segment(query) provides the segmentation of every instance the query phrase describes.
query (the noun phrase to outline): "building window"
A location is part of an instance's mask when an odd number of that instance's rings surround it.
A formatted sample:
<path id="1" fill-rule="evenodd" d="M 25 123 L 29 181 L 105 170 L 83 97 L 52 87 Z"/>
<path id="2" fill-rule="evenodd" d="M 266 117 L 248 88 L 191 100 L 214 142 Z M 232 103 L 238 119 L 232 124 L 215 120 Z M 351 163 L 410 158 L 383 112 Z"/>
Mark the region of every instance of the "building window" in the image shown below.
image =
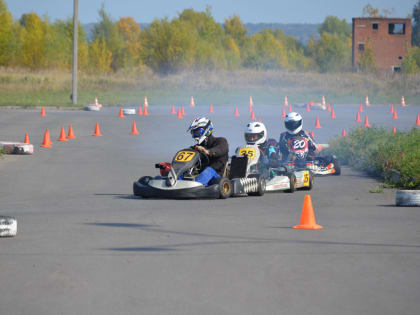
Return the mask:
<path id="1" fill-rule="evenodd" d="M 402 56 L 398 56 L 398 59 L 401 60 L 404 58 Z"/>
<path id="2" fill-rule="evenodd" d="M 401 67 L 397 66 L 394 66 L 392 67 L 394 72 L 401 72 Z"/>
<path id="3" fill-rule="evenodd" d="M 361 52 L 363 52 L 365 48 L 365 47 L 364 43 L 359 43 L 358 46 L 358 50 Z"/>
<path id="4" fill-rule="evenodd" d="M 401 35 L 405 34 L 405 23 L 398 23 L 400 24 L 394 23 L 389 23 L 388 28 L 388 30 L 389 34 L 394 35 Z"/>
<path id="5" fill-rule="evenodd" d="M 378 25 L 380 24 L 376 23 L 372 23 L 372 30 L 378 30 Z"/>

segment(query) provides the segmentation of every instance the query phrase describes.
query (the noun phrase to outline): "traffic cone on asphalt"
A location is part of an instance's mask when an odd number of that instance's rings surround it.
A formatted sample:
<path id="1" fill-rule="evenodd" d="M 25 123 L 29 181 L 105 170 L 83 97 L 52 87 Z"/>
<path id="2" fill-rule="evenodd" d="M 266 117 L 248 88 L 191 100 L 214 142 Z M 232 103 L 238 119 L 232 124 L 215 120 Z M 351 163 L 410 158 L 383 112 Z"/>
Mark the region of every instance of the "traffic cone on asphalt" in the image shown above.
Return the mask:
<path id="1" fill-rule="evenodd" d="M 124 118 L 125 117 L 123 113 L 123 109 L 121 108 L 120 107 L 119 114 L 119 118 Z"/>
<path id="2" fill-rule="evenodd" d="M 394 106 L 395 105 L 391 104 L 390 109 L 390 113 L 393 114 L 394 114 Z"/>
<path id="3" fill-rule="evenodd" d="M 292 104 L 289 103 L 288 111 L 289 113 L 292 112 Z"/>
<path id="4" fill-rule="evenodd" d="M 138 135 L 139 133 L 137 129 L 135 121 L 133 121 L 132 126 L 132 131 L 131 129 L 130 135 Z"/>
<path id="5" fill-rule="evenodd" d="M 346 131 L 343 127 L 342 132 L 342 134 L 341 132 L 342 137 L 346 137 L 347 135 Z"/>
<path id="6" fill-rule="evenodd" d="M 145 97 L 144 100 L 144 108 L 147 108 L 149 106 L 148 103 L 147 97 Z"/>
<path id="7" fill-rule="evenodd" d="M 311 196 L 309 195 L 305 195 L 300 221 L 300 225 L 293 226 L 293 229 L 311 229 L 316 230 L 324 228 L 316 223 L 316 221 L 312 203 Z"/>
<path id="8" fill-rule="evenodd" d="M 334 109 L 332 107 L 331 112 L 331 119 L 336 119 L 336 117 Z"/>
<path id="9" fill-rule="evenodd" d="M 25 133 L 24 143 L 26 144 L 30 144 L 29 136 L 28 133 Z"/>
<path id="10" fill-rule="evenodd" d="M 396 134 L 396 127 L 394 126 L 393 125 L 392 130 L 393 134 Z"/>
<path id="11" fill-rule="evenodd" d="M 306 111 L 309 112 L 311 111 L 309 102 L 306 106 Z"/>
<path id="12" fill-rule="evenodd" d="M 286 116 L 286 112 L 284 107 L 282 110 L 282 118 L 285 118 Z"/>
<path id="13" fill-rule="evenodd" d="M 53 143 L 52 142 L 50 138 L 50 133 L 48 128 L 47 128 L 44 134 L 43 142 L 41 146 L 42 147 L 47 148 L 51 148 Z"/>
<path id="14" fill-rule="evenodd" d="M 253 103 L 253 99 L 251 95 L 249 98 L 249 107 L 252 108 L 254 104 Z"/>
<path id="15" fill-rule="evenodd" d="M 398 116 L 396 110 L 394 109 L 393 117 L 391 118 L 395 119 L 398 119 Z"/>
<path id="16" fill-rule="evenodd" d="M 370 105 L 369 101 L 368 96 L 366 96 L 365 103 L 366 107 L 369 107 Z"/>
<path id="17" fill-rule="evenodd" d="M 234 115 L 235 117 L 239 117 L 239 114 L 237 106 L 235 106 Z"/>
<path id="18" fill-rule="evenodd" d="M 138 115 L 143 115 L 142 107 L 140 103 L 138 110 Z"/>
<path id="19" fill-rule="evenodd" d="M 332 105 L 328 104 L 327 110 L 331 112 L 331 106 Z"/>
<path id="20" fill-rule="evenodd" d="M 181 106 L 181 113 L 184 117 L 186 114 L 185 113 L 184 106 Z"/>
<path id="21" fill-rule="evenodd" d="M 171 114 L 176 114 L 176 111 L 174 105 L 172 105 L 171 112 Z"/>
<path id="22" fill-rule="evenodd" d="M 209 109 L 209 113 L 213 113 L 213 106 L 214 105 L 210 104 Z"/>
<path id="23" fill-rule="evenodd" d="M 364 127 L 371 127 L 371 126 L 368 119 L 368 115 L 366 115 L 365 118 L 364 123 Z"/>
<path id="24" fill-rule="evenodd" d="M 321 104 L 324 109 L 326 105 L 325 97 L 323 95 L 322 98 Z"/>
<path id="25" fill-rule="evenodd" d="M 358 110 L 356 117 L 356 122 L 361 122 L 362 121 L 360 116 L 360 112 Z"/>
<path id="26" fill-rule="evenodd" d="M 103 136 L 100 131 L 99 125 L 100 124 L 96 123 L 95 130 L 93 136 Z"/>
<path id="27" fill-rule="evenodd" d="M 180 108 L 178 108 L 177 117 L 178 119 L 182 119 L 183 118 L 182 113 Z"/>
<path id="28" fill-rule="evenodd" d="M 254 111 L 252 109 L 251 114 L 251 120 L 254 121 L 256 120 Z"/>
<path id="29" fill-rule="evenodd" d="M 149 116 L 148 107 L 149 106 L 144 106 L 144 111 L 143 112 L 144 116 Z"/>
<path id="30" fill-rule="evenodd" d="M 319 118 L 317 115 L 316 118 L 315 128 L 318 129 L 322 128 L 322 126 L 320 124 Z"/>
<path id="31" fill-rule="evenodd" d="M 418 114 L 417 113 L 416 122 L 416 126 L 420 126 L 420 115 Z"/>
<path id="32" fill-rule="evenodd" d="M 363 107 L 362 103 L 361 105 L 360 103 L 359 111 L 360 113 L 364 112 Z"/>
<path id="33" fill-rule="evenodd" d="M 191 96 L 191 101 L 190 105 L 191 107 L 195 107 L 195 104 L 193 96 Z"/>
<path id="34" fill-rule="evenodd" d="M 61 129 L 60 135 L 58 140 L 57 138 L 57 141 L 61 141 L 66 142 L 68 141 L 66 137 L 65 132 L 64 126 L 62 126 Z"/>
<path id="35" fill-rule="evenodd" d="M 45 108 L 43 107 L 41 107 L 41 112 L 40 116 L 43 117 L 47 116 L 46 115 Z"/>
<path id="36" fill-rule="evenodd" d="M 67 138 L 70 139 L 74 139 L 76 138 L 74 134 L 72 125 L 70 124 L 69 126 Z"/>
<path id="37" fill-rule="evenodd" d="M 401 106 L 404 107 L 406 106 L 404 96 L 402 96 L 401 101 Z"/>
<path id="38" fill-rule="evenodd" d="M 288 100 L 286 95 L 284 98 L 284 106 L 288 106 Z"/>

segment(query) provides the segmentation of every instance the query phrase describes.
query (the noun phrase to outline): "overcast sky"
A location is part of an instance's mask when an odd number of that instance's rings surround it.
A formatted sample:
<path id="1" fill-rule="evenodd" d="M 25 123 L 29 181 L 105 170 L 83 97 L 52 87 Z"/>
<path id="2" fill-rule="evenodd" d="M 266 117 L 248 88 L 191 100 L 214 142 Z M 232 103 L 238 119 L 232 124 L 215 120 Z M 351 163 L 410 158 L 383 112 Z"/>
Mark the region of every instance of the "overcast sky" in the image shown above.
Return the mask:
<path id="1" fill-rule="evenodd" d="M 376 8 L 395 9 L 393 16 L 404 18 L 411 14 L 414 6 L 419 0 L 291 0 L 205 0 L 150 0 L 146 1 L 136 0 L 79 0 L 79 20 L 83 23 L 97 22 L 99 18 L 98 12 L 103 2 L 105 6 L 105 11 L 110 14 L 113 19 L 117 20 L 121 17 L 132 16 L 138 23 L 147 23 L 156 18 L 167 17 L 171 19 L 184 9 L 191 8 L 200 11 L 204 11 L 207 4 L 212 7 L 212 15 L 220 23 L 226 18 L 235 14 L 239 15 L 244 23 L 272 23 L 321 23 L 329 14 L 351 22 L 351 18 L 362 16 L 362 8 L 369 3 Z M 70 18 L 73 14 L 73 0 L 4 0 L 15 19 L 19 19 L 23 13 L 34 12 L 41 16 L 46 14 L 53 20 Z"/>

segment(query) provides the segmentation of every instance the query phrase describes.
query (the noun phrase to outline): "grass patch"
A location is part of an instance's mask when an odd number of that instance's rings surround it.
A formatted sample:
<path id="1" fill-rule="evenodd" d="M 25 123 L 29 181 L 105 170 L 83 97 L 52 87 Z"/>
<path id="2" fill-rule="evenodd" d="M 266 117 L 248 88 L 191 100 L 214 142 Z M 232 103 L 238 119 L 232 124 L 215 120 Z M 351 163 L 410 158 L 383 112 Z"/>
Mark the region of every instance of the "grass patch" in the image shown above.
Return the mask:
<path id="1" fill-rule="evenodd" d="M 281 105 L 286 95 L 292 104 L 303 104 L 311 100 L 320 101 L 323 94 L 329 102 L 334 104 L 359 103 L 368 95 L 372 104 L 380 104 L 399 103 L 402 94 L 408 104 L 420 104 L 420 76 L 407 76 L 395 74 L 327 73 L 327 74 L 273 70 L 260 71 L 245 69 L 232 72 L 222 71 L 185 72 L 163 76 L 147 71 L 140 73 L 115 73 L 108 75 L 91 75 L 84 73 L 79 73 L 78 103 L 79 107 L 93 102 L 94 97 L 98 96 L 99 100 L 103 105 L 132 104 L 140 104 L 147 95 L 150 104 L 170 105 L 188 104 L 192 94 L 199 104 L 207 105 L 211 103 L 215 105 L 225 104 L 246 105 L 251 94 L 257 104 Z M 1 68 L 0 73 L 0 105 L 29 106 L 73 106 L 70 97 L 72 90 L 72 76 L 70 71 L 41 71 L 35 72 L 22 69 Z"/>
<path id="2" fill-rule="evenodd" d="M 377 186 L 369 190 L 370 193 L 383 193 L 384 191 L 384 186 L 382 185 L 378 185 L 380 186 Z"/>
<path id="3" fill-rule="evenodd" d="M 360 128 L 351 131 L 347 137 L 341 137 L 335 138 L 330 141 L 330 150 L 339 157 L 340 161 L 344 164 L 348 164 L 356 168 L 377 176 L 385 176 L 385 182 L 390 185 L 407 189 L 415 189 L 420 188 L 420 130 L 415 128 L 407 133 L 398 132 L 394 134 L 382 128 Z M 398 174 L 398 181 L 392 174 Z"/>

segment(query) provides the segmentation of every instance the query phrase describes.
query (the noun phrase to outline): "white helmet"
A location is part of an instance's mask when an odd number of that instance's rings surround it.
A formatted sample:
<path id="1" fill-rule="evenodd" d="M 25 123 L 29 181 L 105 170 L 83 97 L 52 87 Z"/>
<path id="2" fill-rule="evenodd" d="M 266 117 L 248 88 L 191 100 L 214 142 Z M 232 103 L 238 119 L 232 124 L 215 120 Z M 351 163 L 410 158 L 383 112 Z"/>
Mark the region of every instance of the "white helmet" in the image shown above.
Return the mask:
<path id="1" fill-rule="evenodd" d="M 208 118 L 204 117 L 199 117 L 194 120 L 193 121 L 187 131 L 188 132 L 190 132 L 195 141 L 197 145 L 201 145 L 213 131 L 214 129 L 212 123 Z"/>
<path id="2" fill-rule="evenodd" d="M 292 134 L 296 134 L 300 132 L 302 129 L 302 117 L 299 113 L 293 112 L 289 112 L 291 113 L 288 113 L 285 119 L 284 123 L 288 133 Z"/>
<path id="3" fill-rule="evenodd" d="M 256 145 L 261 144 L 265 142 L 267 138 L 267 132 L 266 128 L 264 124 L 260 122 L 251 122 L 246 125 L 244 136 L 247 144 Z"/>

